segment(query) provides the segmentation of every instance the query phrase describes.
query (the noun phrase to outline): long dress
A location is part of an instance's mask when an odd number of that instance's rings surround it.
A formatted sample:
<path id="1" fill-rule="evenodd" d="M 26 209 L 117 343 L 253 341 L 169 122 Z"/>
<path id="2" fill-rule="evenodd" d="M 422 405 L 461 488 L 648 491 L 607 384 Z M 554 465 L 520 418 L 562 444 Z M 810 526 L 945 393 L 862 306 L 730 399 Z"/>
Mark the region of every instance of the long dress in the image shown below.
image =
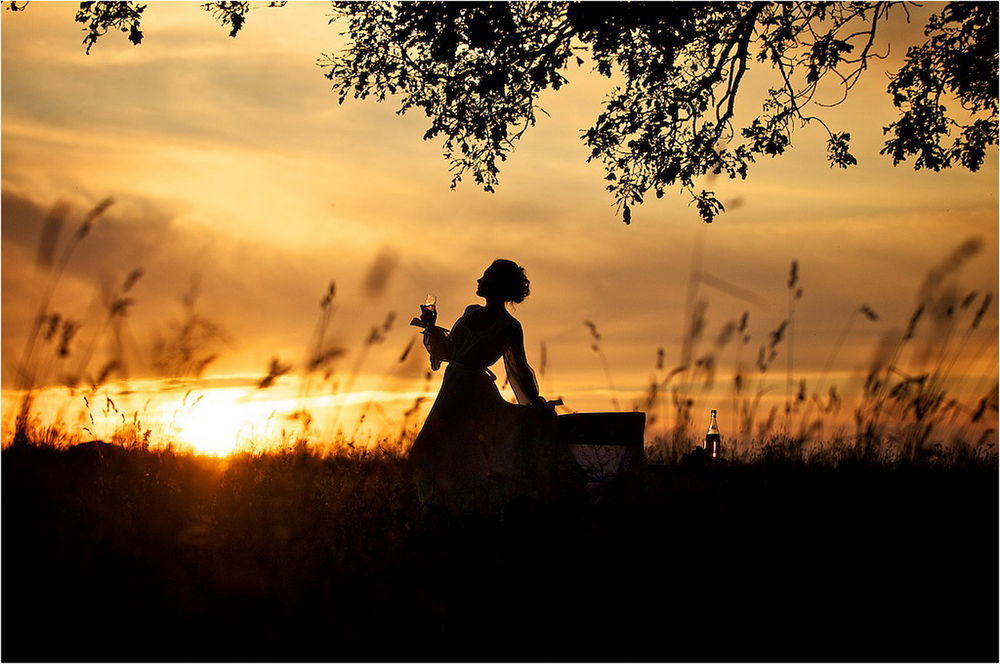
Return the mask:
<path id="1" fill-rule="evenodd" d="M 410 451 L 418 494 L 423 505 L 459 512 L 502 509 L 515 499 L 547 496 L 560 490 L 559 484 L 572 463 L 568 448 L 557 443 L 553 417 L 546 417 L 544 410 L 530 405 L 539 399 L 535 376 L 526 359 L 521 324 L 505 310 L 482 330 L 470 326 L 470 315 L 484 307 L 471 304 L 449 332 L 441 327 L 428 328 L 423 341 L 431 356 L 432 365 L 443 360 L 448 362 L 439 393 Z M 489 370 L 501 357 L 518 404 L 508 403 L 496 387 L 496 376 Z"/>

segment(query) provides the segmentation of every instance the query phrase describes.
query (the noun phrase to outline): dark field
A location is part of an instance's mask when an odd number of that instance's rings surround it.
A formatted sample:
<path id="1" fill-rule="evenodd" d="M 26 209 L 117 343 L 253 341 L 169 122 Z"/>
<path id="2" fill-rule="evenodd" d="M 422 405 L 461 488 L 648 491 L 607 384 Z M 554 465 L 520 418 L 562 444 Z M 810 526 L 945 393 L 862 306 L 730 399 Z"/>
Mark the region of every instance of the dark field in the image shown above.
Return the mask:
<path id="1" fill-rule="evenodd" d="M 116 447 L 85 451 L 23 446 L 3 450 L 3 660 L 275 660 L 851 661 L 996 661 L 998 657 L 998 477 L 995 459 L 949 463 L 807 462 L 771 455 L 749 463 L 703 468 L 683 465 L 650 465 L 593 499 L 568 498 L 560 504 L 514 506 L 504 517 L 421 517 L 406 459 L 390 453 L 320 457 L 305 451 L 215 459 Z"/>

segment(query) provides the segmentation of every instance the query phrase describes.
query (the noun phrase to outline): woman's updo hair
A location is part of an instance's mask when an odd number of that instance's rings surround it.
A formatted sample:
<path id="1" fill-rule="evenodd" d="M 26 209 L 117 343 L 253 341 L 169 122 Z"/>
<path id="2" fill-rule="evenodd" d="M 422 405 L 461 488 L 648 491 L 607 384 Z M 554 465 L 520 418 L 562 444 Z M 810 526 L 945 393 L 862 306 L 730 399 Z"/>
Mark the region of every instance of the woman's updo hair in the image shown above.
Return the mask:
<path id="1" fill-rule="evenodd" d="M 491 289 L 495 295 L 502 297 L 505 302 L 521 303 L 530 293 L 530 283 L 523 267 L 512 261 L 504 259 L 497 259 L 486 269 L 494 281 Z"/>

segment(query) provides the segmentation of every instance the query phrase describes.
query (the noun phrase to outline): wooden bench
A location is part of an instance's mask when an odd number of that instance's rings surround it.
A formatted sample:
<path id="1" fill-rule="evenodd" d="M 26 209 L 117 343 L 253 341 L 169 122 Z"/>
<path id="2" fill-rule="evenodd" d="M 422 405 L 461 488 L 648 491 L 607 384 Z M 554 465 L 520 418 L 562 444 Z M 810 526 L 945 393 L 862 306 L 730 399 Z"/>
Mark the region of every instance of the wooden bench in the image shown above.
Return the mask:
<path id="1" fill-rule="evenodd" d="M 594 413 L 577 413 L 557 416 L 557 425 L 560 439 L 568 445 L 576 461 L 586 474 L 588 489 L 598 488 L 644 462 L 644 440 L 645 412 L 599 412 Z"/>

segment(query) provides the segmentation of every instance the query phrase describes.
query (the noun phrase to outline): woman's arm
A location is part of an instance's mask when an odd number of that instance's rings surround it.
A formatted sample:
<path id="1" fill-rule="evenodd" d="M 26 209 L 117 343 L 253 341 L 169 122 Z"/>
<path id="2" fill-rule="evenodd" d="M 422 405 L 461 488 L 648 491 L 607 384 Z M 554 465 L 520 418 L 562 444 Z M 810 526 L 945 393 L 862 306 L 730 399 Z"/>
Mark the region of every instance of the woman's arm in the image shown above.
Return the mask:
<path id="1" fill-rule="evenodd" d="M 426 328 L 423 333 L 423 343 L 430 356 L 431 368 L 435 371 L 439 369 L 442 361 L 449 361 L 451 353 L 451 341 L 449 335 L 449 331 L 441 327 L 435 325 Z"/>
<path id="2" fill-rule="evenodd" d="M 439 369 L 442 362 L 451 360 L 452 348 L 452 342 L 449 330 L 432 324 L 436 319 L 436 312 L 434 318 L 430 319 L 431 324 L 426 326 L 423 332 L 423 343 L 430 356 L 431 368 L 435 371 Z M 477 306 L 471 305 L 465 309 L 465 314 Z"/>
<path id="3" fill-rule="evenodd" d="M 507 377 L 519 404 L 524 405 L 533 405 L 541 401 L 538 385 L 533 371 L 528 363 L 524 347 L 523 330 L 518 320 L 514 319 L 508 331 L 508 346 L 503 356 Z"/>

